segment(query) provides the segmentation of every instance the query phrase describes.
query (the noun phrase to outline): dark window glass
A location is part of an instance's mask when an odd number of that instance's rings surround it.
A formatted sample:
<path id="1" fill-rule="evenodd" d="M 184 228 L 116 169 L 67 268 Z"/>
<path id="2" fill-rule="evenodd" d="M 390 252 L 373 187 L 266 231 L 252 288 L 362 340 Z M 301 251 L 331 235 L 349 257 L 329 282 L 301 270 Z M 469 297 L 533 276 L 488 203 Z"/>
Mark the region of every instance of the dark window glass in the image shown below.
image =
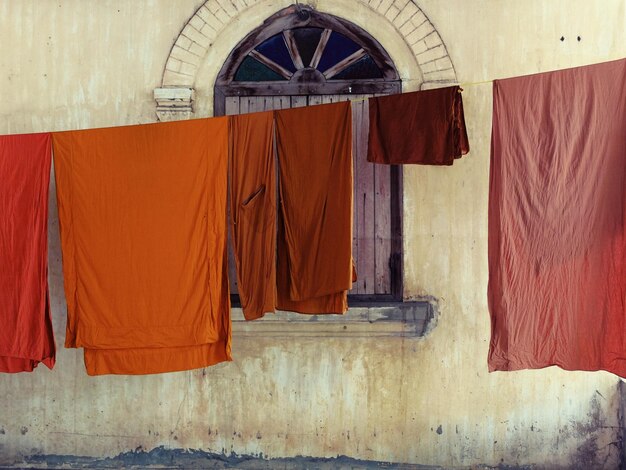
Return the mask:
<path id="1" fill-rule="evenodd" d="M 291 58 L 282 33 L 280 33 L 271 37 L 255 48 L 257 51 L 281 66 L 293 73 L 296 69 Z"/>
<path id="2" fill-rule="evenodd" d="M 321 37 L 323 30 L 322 28 L 295 28 L 293 31 L 297 46 L 301 56 L 304 66 L 308 68 L 310 64 Z"/>
<path id="3" fill-rule="evenodd" d="M 362 79 L 383 78 L 383 75 L 381 71 L 369 55 L 362 58 L 339 73 L 330 79 L 333 80 L 349 80 Z"/>
<path id="4" fill-rule="evenodd" d="M 285 81 L 285 78 L 250 56 L 247 56 L 242 62 L 235 75 L 234 81 Z"/>
<path id="5" fill-rule="evenodd" d="M 339 33 L 335 32 L 332 32 L 321 58 L 318 68 L 323 73 L 331 67 L 360 49 L 361 47 L 353 41 Z"/>
<path id="6" fill-rule="evenodd" d="M 324 50 L 317 69 L 323 73 L 361 48 L 358 44 L 340 33 L 332 32 Z M 287 81 L 287 79 L 249 54 L 242 62 L 235 75 L 235 81 L 248 81 L 252 82 L 269 81 Z M 255 48 L 257 52 L 293 73 L 297 71 L 289 53 L 283 34 L 281 33 L 271 37 Z M 367 55 L 340 72 L 333 76 L 330 80 L 353 80 L 383 78 L 382 72 L 370 56 Z M 316 50 L 323 32 L 323 28 L 295 28 L 293 32 L 304 66 L 308 67 Z"/>

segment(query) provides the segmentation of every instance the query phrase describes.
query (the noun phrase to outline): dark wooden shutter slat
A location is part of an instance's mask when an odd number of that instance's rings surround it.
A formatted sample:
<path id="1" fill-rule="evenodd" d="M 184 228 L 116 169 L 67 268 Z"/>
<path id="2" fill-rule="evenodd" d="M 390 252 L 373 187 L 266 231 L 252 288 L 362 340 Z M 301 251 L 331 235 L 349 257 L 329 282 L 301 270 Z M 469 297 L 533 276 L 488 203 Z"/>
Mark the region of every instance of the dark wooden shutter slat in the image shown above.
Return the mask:
<path id="1" fill-rule="evenodd" d="M 359 149 L 359 136 L 360 116 L 362 109 L 358 102 L 353 102 L 352 107 L 353 119 L 352 117 L 353 157 L 353 201 L 357 201 L 357 183 L 360 177 L 358 161 Z M 355 209 L 353 203 L 353 237 L 352 254 L 357 272 L 357 277 L 359 276 L 360 264 L 358 257 L 359 251 L 359 239 L 360 235 L 359 226 L 359 211 Z M 349 293 L 352 295 L 360 293 L 361 282 L 357 279 L 357 283 L 354 283 L 353 288 Z"/>
<path id="2" fill-rule="evenodd" d="M 391 193 L 390 188 L 390 167 L 386 165 L 374 165 L 375 169 L 375 206 L 376 210 L 375 225 L 375 276 L 376 280 L 375 289 L 375 294 L 390 294 L 390 272 L 389 261 L 391 254 L 391 225 L 390 202 Z"/>
<path id="3" fill-rule="evenodd" d="M 236 115 L 240 113 L 240 98 L 235 96 L 231 97 L 226 97 L 225 100 L 225 109 L 226 115 Z"/>
<path id="4" fill-rule="evenodd" d="M 322 101 L 323 95 L 311 95 L 309 96 L 308 97 L 308 105 L 317 105 L 322 104 Z"/>
<path id="5" fill-rule="evenodd" d="M 306 96 L 299 95 L 297 96 L 292 96 L 291 99 L 291 107 L 302 107 L 307 105 L 308 103 L 308 97 Z"/>
<path id="6" fill-rule="evenodd" d="M 232 238 L 229 224 L 227 232 L 228 254 L 228 271 L 230 290 L 230 294 L 234 295 L 238 295 L 238 282 L 236 272 L 236 266 L 234 257 L 234 253 L 232 249 Z M 226 115 L 236 115 L 240 114 L 240 97 L 234 96 L 225 98 L 225 109 Z M 230 196 L 228 199 L 228 220 L 230 225 Z"/>
<path id="7" fill-rule="evenodd" d="M 357 273 L 359 281 L 358 294 L 375 294 L 375 249 L 374 230 L 375 226 L 374 175 L 374 166 L 366 161 L 367 135 L 365 125 L 368 121 L 363 101 L 358 104 L 361 110 L 358 116 L 357 133 L 357 146 L 354 157 L 357 161 L 359 177 L 355 182 L 357 189 L 354 204 L 354 210 L 358 212 L 359 221 L 358 260 Z"/>

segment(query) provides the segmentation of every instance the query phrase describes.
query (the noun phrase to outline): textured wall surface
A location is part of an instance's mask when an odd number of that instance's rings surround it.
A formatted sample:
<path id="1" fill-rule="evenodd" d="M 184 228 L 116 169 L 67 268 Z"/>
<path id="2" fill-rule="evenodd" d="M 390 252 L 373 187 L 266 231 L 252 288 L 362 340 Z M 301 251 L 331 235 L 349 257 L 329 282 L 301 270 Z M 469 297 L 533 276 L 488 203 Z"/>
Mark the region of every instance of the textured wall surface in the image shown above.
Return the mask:
<path id="1" fill-rule="evenodd" d="M 155 449 L 195 449 L 210 454 L 234 454 L 278 458 L 346 456 L 363 461 L 402 462 L 442 467 L 496 465 L 578 468 L 617 468 L 622 450 L 622 396 L 619 378 L 607 373 L 568 372 L 557 369 L 488 374 L 486 361 L 490 330 L 487 306 L 487 211 L 491 106 L 491 85 L 470 83 L 626 57 L 626 0 L 323 0 L 306 2 L 316 8 L 351 20 L 378 38 L 394 60 L 408 90 L 456 78 L 462 84 L 472 152 L 449 168 L 405 168 L 404 177 L 405 294 L 407 299 L 438 298 L 436 325 L 425 338 L 354 338 L 233 336 L 233 362 L 202 370 L 143 377 L 88 377 L 84 371 L 81 351 L 63 349 L 65 312 L 56 204 L 52 190 L 50 218 L 50 285 L 55 332 L 59 351 L 54 371 L 41 367 L 32 374 L 0 375 L 0 465 L 44 461 L 50 455 L 82 456 L 97 459 Z M 211 115 L 213 81 L 235 44 L 268 17 L 291 2 L 279 0 L 0 0 L 0 134 L 99 127 L 156 121 L 153 89 L 165 85 L 188 85 L 196 90 L 195 117 Z"/>

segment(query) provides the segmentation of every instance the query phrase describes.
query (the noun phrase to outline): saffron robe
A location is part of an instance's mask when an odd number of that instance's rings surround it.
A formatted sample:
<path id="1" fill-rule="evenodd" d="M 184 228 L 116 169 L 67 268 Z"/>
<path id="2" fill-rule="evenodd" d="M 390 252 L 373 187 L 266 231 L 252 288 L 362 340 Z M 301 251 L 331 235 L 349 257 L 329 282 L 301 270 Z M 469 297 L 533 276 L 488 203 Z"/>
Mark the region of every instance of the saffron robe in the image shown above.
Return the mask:
<path id="1" fill-rule="evenodd" d="M 226 221 L 228 122 L 227 117 L 56 133 L 53 137 L 66 296 L 68 309 L 65 347 L 83 347 L 88 374 L 147 374 L 205 367 L 231 358 L 229 303 L 226 255 Z"/>
<path id="2" fill-rule="evenodd" d="M 279 308 L 304 313 L 344 313 L 347 309 L 347 291 L 351 288 L 353 279 L 352 248 L 352 137 L 351 106 L 349 101 L 331 104 L 276 111 L 276 133 L 279 168 L 279 194 L 277 291 Z"/>
<path id="3" fill-rule="evenodd" d="M 229 172 L 230 176 L 230 219 L 233 249 L 238 279 L 238 287 L 241 304 L 244 315 L 247 320 L 261 318 L 265 313 L 274 311 L 276 302 L 276 171 L 274 149 L 274 113 L 270 112 L 245 114 L 231 117 L 230 124 Z"/>

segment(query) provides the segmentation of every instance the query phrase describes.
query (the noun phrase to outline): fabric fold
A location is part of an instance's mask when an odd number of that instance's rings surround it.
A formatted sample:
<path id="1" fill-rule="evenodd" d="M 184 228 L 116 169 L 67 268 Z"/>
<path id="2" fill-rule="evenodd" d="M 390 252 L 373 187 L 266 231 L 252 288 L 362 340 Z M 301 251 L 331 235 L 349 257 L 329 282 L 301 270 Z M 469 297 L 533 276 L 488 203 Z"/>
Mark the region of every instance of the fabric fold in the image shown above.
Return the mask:
<path id="1" fill-rule="evenodd" d="M 453 86 L 429 90 L 370 98 L 368 102 L 370 123 L 367 160 L 372 163 L 389 164 L 453 165 L 454 160 L 469 152 L 469 143 L 465 123 L 461 90 L 459 86 Z"/>
<path id="2" fill-rule="evenodd" d="M 274 127 L 274 112 L 267 112 L 230 116 L 229 157 L 230 195 L 230 223 L 240 299 L 244 315 L 247 320 L 261 318 L 264 314 L 275 310 L 276 296 L 276 172 L 273 135 Z"/>
<path id="3" fill-rule="evenodd" d="M 31 372 L 40 362 L 52 369 L 55 363 L 55 345 L 51 321 L 48 287 L 47 240 L 49 183 L 51 162 L 51 139 L 49 133 L 0 136 L 0 324 L 0 372 Z"/>
<path id="4" fill-rule="evenodd" d="M 279 193 L 277 291 L 279 308 L 304 313 L 344 313 L 347 308 L 347 291 L 352 287 L 352 141 L 351 106 L 349 102 L 276 111 L 276 134 L 279 169 Z"/>
<path id="5" fill-rule="evenodd" d="M 230 359 L 230 325 L 226 257 L 226 225 L 228 126 L 227 117 L 56 133 L 53 137 L 66 298 L 68 307 L 66 347 L 84 347 L 88 374 L 140 374 L 175 371 L 207 366 Z"/>
<path id="6" fill-rule="evenodd" d="M 533 369 L 556 365 L 568 370 L 606 370 L 626 378 L 626 237 L 624 227 L 626 216 L 626 59 L 612 62 L 504 80 L 494 81 L 493 119 L 489 203 L 489 278 L 488 297 L 491 320 L 491 337 L 488 360 L 489 371 Z"/>

